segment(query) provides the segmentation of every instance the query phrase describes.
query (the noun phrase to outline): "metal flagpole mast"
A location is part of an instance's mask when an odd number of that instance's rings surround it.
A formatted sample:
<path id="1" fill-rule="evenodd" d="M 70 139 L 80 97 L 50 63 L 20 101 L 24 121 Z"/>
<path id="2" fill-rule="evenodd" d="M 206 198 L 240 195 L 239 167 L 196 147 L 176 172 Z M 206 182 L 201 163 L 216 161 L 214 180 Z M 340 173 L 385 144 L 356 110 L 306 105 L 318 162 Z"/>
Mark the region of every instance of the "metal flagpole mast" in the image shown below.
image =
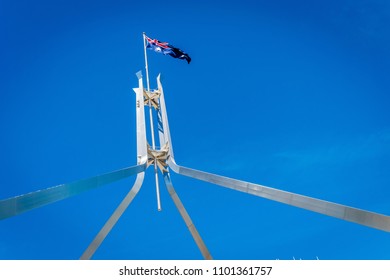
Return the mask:
<path id="1" fill-rule="evenodd" d="M 149 95 L 150 93 L 150 86 L 148 68 L 148 63 L 146 47 L 146 40 L 145 36 L 146 36 L 145 32 L 143 32 L 144 53 L 145 59 L 146 81 L 147 79 L 147 91 Z M 154 165 L 155 175 L 156 187 L 157 205 L 158 211 L 161 211 L 160 192 L 159 187 L 158 174 L 157 163 L 155 160 Z M 153 117 L 152 112 L 151 99 L 149 98 L 148 104 L 149 108 L 150 124 L 151 128 L 152 148 L 154 151 L 156 148 L 155 143 L 154 132 Z"/>

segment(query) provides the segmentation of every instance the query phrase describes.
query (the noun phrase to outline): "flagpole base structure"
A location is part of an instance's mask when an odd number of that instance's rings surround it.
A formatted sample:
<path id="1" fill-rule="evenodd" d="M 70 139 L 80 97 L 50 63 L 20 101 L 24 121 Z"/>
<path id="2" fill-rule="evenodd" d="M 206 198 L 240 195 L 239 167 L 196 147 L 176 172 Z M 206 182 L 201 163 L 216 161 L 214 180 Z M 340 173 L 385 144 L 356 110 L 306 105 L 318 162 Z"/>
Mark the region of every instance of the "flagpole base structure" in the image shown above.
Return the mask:
<path id="1" fill-rule="evenodd" d="M 385 215 L 298 194 L 214 174 L 178 165 L 175 160 L 170 131 L 163 89 L 160 80 L 160 74 L 157 78 L 158 88 L 151 99 L 150 89 L 147 92 L 149 97 L 148 103 L 156 109 L 158 120 L 158 132 L 160 148 L 156 149 L 154 141 L 153 124 L 151 117 L 152 143 L 153 147 L 149 147 L 146 140 L 145 108 L 145 92 L 142 80 L 142 74 L 137 72 L 139 87 L 134 89 L 136 96 L 137 165 L 71 183 L 64 184 L 6 199 L 0 201 L 0 220 L 14 216 L 78 194 L 128 177 L 137 174 L 136 179 L 133 186 L 79 259 L 91 259 L 97 250 L 134 199 L 142 186 L 146 170 L 150 165 L 154 165 L 154 171 L 156 182 L 157 208 L 161 210 L 160 191 L 158 181 L 158 170 L 161 170 L 166 188 L 202 255 L 206 259 L 213 259 L 210 253 L 172 184 L 170 170 L 181 175 L 220 186 L 304 209 L 380 230 L 390 232 L 390 217 Z"/>

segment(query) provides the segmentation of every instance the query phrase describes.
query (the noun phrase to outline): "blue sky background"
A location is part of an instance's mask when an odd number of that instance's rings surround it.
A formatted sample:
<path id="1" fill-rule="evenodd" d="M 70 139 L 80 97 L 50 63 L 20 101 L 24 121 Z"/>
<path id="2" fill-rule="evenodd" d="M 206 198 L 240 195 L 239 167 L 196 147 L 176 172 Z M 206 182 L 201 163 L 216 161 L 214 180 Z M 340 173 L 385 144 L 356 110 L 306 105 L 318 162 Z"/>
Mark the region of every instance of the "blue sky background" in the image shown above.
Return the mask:
<path id="1" fill-rule="evenodd" d="M 148 52 L 152 88 L 156 87 L 155 76 L 162 73 L 176 161 L 182 165 L 368 210 L 390 215 L 390 119 L 389 106 L 390 78 L 390 3 L 384 0 L 274 1 L 21 1 L 1 0 L 0 5 L 0 199 L 92 176 L 136 164 L 135 97 L 132 88 L 137 86 L 136 72 L 144 68 L 142 34 L 168 42 L 186 51 L 192 58 L 191 64 L 152 52 Z M 178 193 L 213 256 L 218 259 L 390 259 L 390 237 L 387 233 L 172 174 L 172 179 Z M 78 259 L 133 184 L 135 178 L 131 178 L 0 222 L 0 259 Z M 95 255 L 95 259 L 200 259 L 201 255 L 168 195 L 162 187 L 162 212 L 157 212 L 152 171 L 148 169 L 144 187 Z"/>

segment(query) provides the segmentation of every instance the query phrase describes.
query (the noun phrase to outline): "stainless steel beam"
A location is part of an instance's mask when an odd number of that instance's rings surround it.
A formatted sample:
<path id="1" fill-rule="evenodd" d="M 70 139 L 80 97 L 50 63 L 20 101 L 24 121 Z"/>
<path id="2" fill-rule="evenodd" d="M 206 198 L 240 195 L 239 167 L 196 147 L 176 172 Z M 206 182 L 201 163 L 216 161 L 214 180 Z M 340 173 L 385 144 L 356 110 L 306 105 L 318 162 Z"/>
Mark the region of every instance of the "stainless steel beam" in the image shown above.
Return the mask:
<path id="1" fill-rule="evenodd" d="M 170 156 L 168 162 L 170 168 L 175 172 L 179 174 L 232 189 L 279 202 L 337 218 L 385 231 L 390 232 L 390 217 L 386 215 L 355 208 L 318 199 L 302 195 L 284 191 L 260 185 L 234 179 L 213 174 L 177 165 L 175 161 L 171 139 L 169 126 L 164 97 L 160 80 L 158 77 L 158 85 L 161 92 L 160 101 L 160 117 L 162 125 L 161 132 L 164 136 L 159 136 L 169 143 Z"/>
<path id="2" fill-rule="evenodd" d="M 330 202 L 306 196 L 276 189 L 261 185 L 251 183 L 230 178 L 209 173 L 177 165 L 172 157 L 171 157 L 168 163 L 171 169 L 176 173 L 221 186 L 235 190 L 286 204 L 330 216 L 340 219 L 370 227 L 385 231 L 390 232 L 390 216 L 364 210 Z"/>
<path id="3" fill-rule="evenodd" d="M 204 259 L 212 259 L 212 257 L 204 242 L 192 221 L 189 215 L 177 194 L 175 190 L 171 181 L 169 172 L 164 173 L 164 181 L 166 185 L 168 191 L 178 210 L 191 234 L 201 253 Z M 169 157 L 173 157 L 173 152 L 172 145 L 169 132 L 169 128 L 167 116 L 166 109 L 164 94 L 160 79 L 160 74 L 157 78 L 158 90 L 160 93 L 159 103 L 158 118 L 159 141 L 161 146 L 168 144 L 168 153 Z"/>
<path id="4" fill-rule="evenodd" d="M 144 107 L 145 107 L 144 103 L 144 99 L 143 95 L 144 91 L 142 77 L 142 75 L 139 71 L 137 74 L 138 79 L 139 87 L 133 89 L 136 94 L 136 118 L 137 122 L 136 126 L 137 144 L 137 159 L 138 164 L 147 162 L 147 146 L 146 135 L 145 116 Z"/>
<path id="5" fill-rule="evenodd" d="M 111 172 L 70 183 L 58 185 L 56 186 L 6 199 L 0 201 L 0 220 L 8 218 L 42 206 L 62 200 L 81 193 L 125 178 L 144 171 L 146 167 L 146 163 Z"/>
<path id="6" fill-rule="evenodd" d="M 174 155 L 172 143 L 170 135 L 170 133 L 168 121 L 168 117 L 166 107 L 165 99 L 163 89 L 161 82 L 161 77 L 159 74 L 157 78 L 158 89 L 160 93 L 159 103 L 158 118 L 159 128 L 158 126 L 159 131 L 159 135 L 160 145 L 162 146 L 166 144 L 164 143 L 168 143 L 169 153 L 170 157 L 174 157 Z"/>
<path id="7" fill-rule="evenodd" d="M 169 173 L 167 172 L 165 173 L 164 174 L 164 180 L 168 191 L 175 205 L 183 219 L 194 240 L 202 254 L 203 258 L 209 260 L 213 259 L 203 240 L 199 234 L 189 215 L 177 194 L 172 184 Z"/>
<path id="8" fill-rule="evenodd" d="M 141 187 L 144 179 L 144 172 L 140 172 L 137 176 L 136 180 L 132 188 L 108 220 L 88 247 L 80 258 L 82 260 L 92 259 L 91 258 L 112 229 L 125 211 L 133 200 L 137 194 Z"/>
<path id="9" fill-rule="evenodd" d="M 90 259 L 99 247 L 109 233 L 123 214 L 135 197 L 139 191 L 142 185 L 144 178 L 144 172 L 140 172 L 137 176 L 136 180 L 132 188 L 113 213 L 80 258 L 84 260 L 86 259 Z M 143 86 L 142 75 L 139 71 L 137 74 L 139 85 L 139 87 L 133 89 L 136 94 L 136 115 L 137 125 L 136 123 L 137 131 L 137 157 L 138 163 L 146 166 L 147 158 L 147 150 L 146 131 L 145 124 L 144 101 L 144 96 L 143 98 L 144 91 Z"/>
<path id="10" fill-rule="evenodd" d="M 102 186 L 144 171 L 146 168 L 147 155 L 146 136 L 143 91 L 142 76 L 139 71 L 137 74 L 139 81 L 139 88 L 135 89 L 136 95 L 137 139 L 137 165 L 119 170 L 100 175 L 74 182 L 60 185 L 6 199 L 0 201 L 0 220 L 11 217 L 42 206 L 76 195 L 82 192 Z"/>

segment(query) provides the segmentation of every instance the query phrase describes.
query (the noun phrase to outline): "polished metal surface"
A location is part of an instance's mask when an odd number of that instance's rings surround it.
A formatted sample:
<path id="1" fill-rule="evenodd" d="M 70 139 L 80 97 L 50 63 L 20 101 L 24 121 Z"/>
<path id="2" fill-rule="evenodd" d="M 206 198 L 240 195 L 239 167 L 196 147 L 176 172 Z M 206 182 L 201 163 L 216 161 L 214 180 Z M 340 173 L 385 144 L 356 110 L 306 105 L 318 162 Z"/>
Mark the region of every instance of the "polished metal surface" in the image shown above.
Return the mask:
<path id="1" fill-rule="evenodd" d="M 161 146 L 166 144 L 167 142 L 169 151 L 168 152 L 169 156 L 174 157 L 172 142 L 171 140 L 167 113 L 165 99 L 163 89 L 161 82 L 161 75 L 158 75 L 157 80 L 158 88 L 159 94 L 160 92 L 159 107 L 158 113 L 159 129 L 159 136 L 160 144 Z"/>
<path id="2" fill-rule="evenodd" d="M 186 225 L 199 249 L 204 259 L 212 259 L 212 257 L 204 242 L 192 221 L 189 215 L 177 194 L 173 186 L 170 176 L 169 170 L 165 169 L 165 172 L 163 172 L 164 180 L 166 186 L 169 194 L 183 219 Z M 173 153 L 172 147 L 168 130 L 169 130 L 169 126 L 167 124 L 167 118 L 164 95 L 162 86 L 160 80 L 160 75 L 159 74 L 157 78 L 158 90 L 160 94 L 158 115 L 159 129 L 159 140 L 160 144 L 166 152 L 164 160 L 165 158 L 166 162 Z"/>
<path id="3" fill-rule="evenodd" d="M 151 95 L 153 95 L 150 90 L 149 74 L 148 67 L 148 61 L 146 47 L 146 37 L 145 32 L 143 32 L 144 54 L 145 62 L 146 78 L 147 86 L 147 91 L 143 90 L 143 94 L 148 93 L 145 95 L 149 97 L 145 99 L 148 101 L 149 110 L 149 114 L 150 126 L 152 145 L 152 149 L 154 150 L 156 149 L 154 131 L 153 117 L 152 110 L 153 106 L 153 102 L 157 102 L 156 97 L 156 96 L 152 97 Z M 157 162 L 155 162 L 154 165 L 155 179 L 156 193 L 157 203 L 157 207 L 158 211 L 161 211 L 161 205 L 160 192 L 158 176 L 158 171 Z M 141 84 L 140 87 L 144 88 Z M 142 82 L 142 79 L 138 79 L 141 80 Z"/>
<path id="4" fill-rule="evenodd" d="M 170 156 L 168 160 L 169 167 L 176 173 L 221 186 L 279 202 L 311 211 L 319 213 L 355 223 L 385 231 L 390 232 L 390 216 L 355 208 L 318 199 L 302 195 L 284 191 L 256 184 L 229 178 L 177 165 L 175 161 L 173 151 L 167 114 L 163 91 L 159 76 L 158 78 L 158 85 L 160 93 L 160 116 L 162 127 L 159 137 L 169 144 L 169 150 Z"/>
<path id="5" fill-rule="evenodd" d="M 144 105 L 144 101 L 143 94 L 144 90 L 143 85 L 142 76 L 138 74 L 138 79 L 139 87 L 133 89 L 136 94 L 136 119 L 137 141 L 137 154 L 138 164 L 142 164 L 147 162 L 147 150 L 146 131 Z"/>
<path id="6" fill-rule="evenodd" d="M 389 232 L 390 232 L 390 217 L 385 215 L 330 202 L 289 192 L 284 191 L 260 185 L 238 180 L 201 171 L 177 165 L 172 157 L 168 162 L 171 169 L 175 172 L 179 174 L 225 187 L 257 196 L 308 210 L 366 226 Z"/>
<path id="7" fill-rule="evenodd" d="M 100 175 L 70 183 L 64 184 L 6 199 L 0 201 L 0 220 L 14 216 L 39 207 L 76 195 L 82 192 L 102 186 L 144 171 L 146 168 L 147 155 L 146 138 L 146 133 L 144 113 L 144 105 L 142 77 L 138 72 L 137 74 L 139 81 L 139 89 L 134 89 L 136 93 L 137 130 L 137 165 L 119 170 Z"/>
<path id="8" fill-rule="evenodd" d="M 88 247 L 80 259 L 90 259 L 131 203 L 141 188 L 148 164 L 154 164 L 155 170 L 158 209 L 161 209 L 158 181 L 158 165 L 163 174 L 165 184 L 171 197 L 200 251 L 205 259 L 212 259 L 211 255 L 176 192 L 172 184 L 170 176 L 170 170 L 182 175 L 235 190 L 275 201 L 359 224 L 385 231 L 390 232 L 390 216 L 355 208 L 269 187 L 201 171 L 178 165 L 175 161 L 172 144 L 164 95 L 159 75 L 157 79 L 158 89 L 154 93 L 159 94 L 159 98 L 153 97 L 153 107 L 157 109 L 160 150 L 156 147 L 154 142 L 153 123 L 151 123 L 152 148 L 148 148 L 146 138 L 145 115 L 144 107 L 146 99 L 151 106 L 152 99 L 144 98 L 145 91 L 143 87 L 142 74 L 137 73 L 139 87 L 134 90 L 136 95 L 137 141 L 137 165 L 86 179 L 41 190 L 0 201 L 0 220 L 61 200 L 91 189 L 137 174 L 137 177 L 133 186 Z M 148 92 L 150 92 L 148 75 L 147 77 Z M 152 105 L 149 112 L 151 113 Z"/>
<path id="9" fill-rule="evenodd" d="M 203 258 L 208 260 L 212 259 L 212 257 L 205 244 L 198 232 L 189 215 L 177 194 L 173 186 L 171 181 L 169 172 L 167 172 L 163 174 L 165 183 L 170 196 L 174 202 L 175 205 L 183 219 L 194 240 L 202 254 Z"/>
<path id="10" fill-rule="evenodd" d="M 115 171 L 74 182 L 60 185 L 37 191 L 6 199 L 0 201 L 0 220 L 24 213 L 24 212 L 50 204 L 70 197 L 81 193 L 125 178 L 144 171 L 146 167 L 146 163 L 134 166 Z"/>
<path id="11" fill-rule="evenodd" d="M 132 188 L 105 224 L 88 247 L 80 258 L 82 260 L 91 259 L 94 254 L 109 233 L 115 225 L 125 211 L 133 200 L 137 194 L 141 187 L 144 179 L 144 172 L 140 172 L 137 176 L 136 180 Z"/>
<path id="12" fill-rule="evenodd" d="M 139 191 L 142 185 L 144 178 L 144 172 L 140 172 L 137 176 L 136 180 L 132 188 L 113 213 L 80 258 L 84 260 L 91 258 L 125 211 L 133 200 Z M 146 165 L 148 157 L 147 155 L 147 151 L 146 130 L 145 126 L 144 105 L 144 99 L 143 95 L 144 91 L 143 87 L 142 76 L 139 74 L 137 74 L 139 81 L 139 87 L 134 89 L 136 96 L 136 104 L 137 136 L 137 156 L 139 164 Z"/>

